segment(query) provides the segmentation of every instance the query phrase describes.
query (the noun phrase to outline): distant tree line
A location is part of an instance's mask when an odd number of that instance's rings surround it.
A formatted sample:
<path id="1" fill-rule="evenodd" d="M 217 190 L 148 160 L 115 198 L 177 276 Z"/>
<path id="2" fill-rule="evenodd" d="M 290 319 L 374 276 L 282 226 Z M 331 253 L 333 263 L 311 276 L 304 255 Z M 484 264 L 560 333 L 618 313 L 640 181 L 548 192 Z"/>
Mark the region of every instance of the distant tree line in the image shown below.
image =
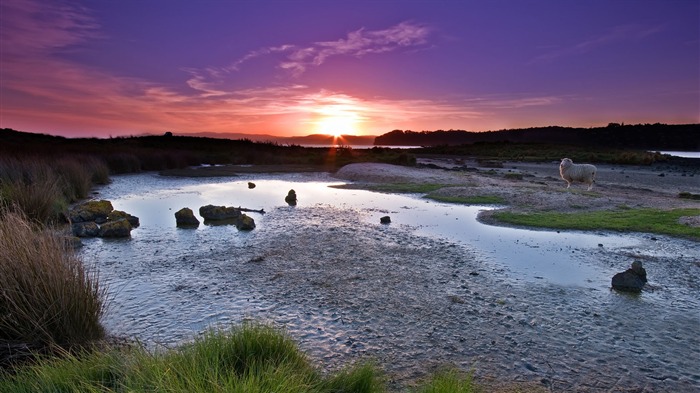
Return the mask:
<path id="1" fill-rule="evenodd" d="M 611 123 L 607 127 L 585 128 L 578 128 L 555 126 L 480 132 L 473 132 L 462 130 L 415 131 L 407 130 L 394 130 L 375 138 L 375 145 L 390 146 L 423 146 L 456 145 L 490 142 L 538 143 L 631 149 L 688 151 L 700 151 L 700 124 L 670 125 L 657 123 L 630 125 Z"/>

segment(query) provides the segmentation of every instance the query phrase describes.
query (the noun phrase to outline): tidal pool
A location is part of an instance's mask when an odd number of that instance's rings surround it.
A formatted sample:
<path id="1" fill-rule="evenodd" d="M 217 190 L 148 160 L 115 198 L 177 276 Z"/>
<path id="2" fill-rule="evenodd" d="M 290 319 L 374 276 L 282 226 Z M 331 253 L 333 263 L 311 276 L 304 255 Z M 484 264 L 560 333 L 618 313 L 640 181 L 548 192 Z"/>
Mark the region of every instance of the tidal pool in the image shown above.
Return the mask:
<path id="1" fill-rule="evenodd" d="M 692 360 L 700 357 L 700 292 L 697 278 L 700 256 L 697 243 L 640 234 L 624 234 L 540 231 L 487 226 L 475 220 L 479 211 L 495 207 L 446 204 L 424 199 L 419 195 L 398 195 L 330 187 L 342 183 L 326 174 L 247 175 L 233 178 L 199 179 L 161 177 L 153 173 L 113 177 L 113 183 L 98 190 L 97 198 L 109 199 L 115 208 L 140 217 L 141 224 L 128 240 L 87 239 L 82 253 L 86 261 L 99 269 L 101 280 L 110 288 L 110 309 L 103 322 L 112 333 L 136 338 L 148 345 L 174 346 L 208 328 L 252 319 L 270 322 L 289 331 L 313 357 L 337 364 L 369 357 L 387 363 L 398 384 L 428 371 L 425 364 L 452 362 L 483 375 L 538 381 L 552 388 L 590 385 L 593 391 L 621 384 L 675 390 L 700 388 L 700 373 Z M 248 213 L 256 221 L 256 229 L 242 233 L 233 226 L 200 225 L 197 229 L 176 229 L 174 213 L 185 206 L 196 212 L 207 204 L 263 209 L 266 214 Z M 626 269 L 633 259 L 642 259 L 655 290 L 634 297 L 610 291 L 610 279 L 615 273 Z M 289 207 L 283 200 L 290 188 L 298 193 L 298 205 Z M 378 223 L 385 214 L 392 218 L 389 226 Z M 249 180 L 257 185 L 249 190 Z"/>

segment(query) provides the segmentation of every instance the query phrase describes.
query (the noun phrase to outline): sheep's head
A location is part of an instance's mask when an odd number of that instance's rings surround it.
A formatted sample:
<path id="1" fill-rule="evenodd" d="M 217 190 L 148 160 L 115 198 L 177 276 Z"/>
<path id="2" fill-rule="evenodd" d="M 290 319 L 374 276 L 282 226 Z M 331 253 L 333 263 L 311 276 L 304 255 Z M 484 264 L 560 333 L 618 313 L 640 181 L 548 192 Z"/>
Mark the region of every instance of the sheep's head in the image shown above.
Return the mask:
<path id="1" fill-rule="evenodd" d="M 560 165 L 560 168 L 566 168 L 570 167 L 573 163 L 573 161 L 572 160 L 568 158 L 563 158 Z"/>

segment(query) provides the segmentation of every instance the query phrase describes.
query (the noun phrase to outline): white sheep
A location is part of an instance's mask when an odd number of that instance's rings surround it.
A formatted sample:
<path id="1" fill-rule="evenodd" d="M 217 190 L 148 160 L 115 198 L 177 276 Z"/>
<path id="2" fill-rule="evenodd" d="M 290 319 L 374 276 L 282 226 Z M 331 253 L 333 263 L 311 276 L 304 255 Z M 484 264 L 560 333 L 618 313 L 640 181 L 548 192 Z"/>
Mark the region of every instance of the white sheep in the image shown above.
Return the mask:
<path id="1" fill-rule="evenodd" d="M 588 184 L 588 190 L 591 190 L 594 182 L 597 169 L 594 165 L 588 164 L 574 164 L 572 160 L 568 158 L 564 158 L 561 162 L 560 167 L 560 175 L 567 183 L 567 188 L 569 188 L 572 182 L 576 182 L 576 181 Z"/>

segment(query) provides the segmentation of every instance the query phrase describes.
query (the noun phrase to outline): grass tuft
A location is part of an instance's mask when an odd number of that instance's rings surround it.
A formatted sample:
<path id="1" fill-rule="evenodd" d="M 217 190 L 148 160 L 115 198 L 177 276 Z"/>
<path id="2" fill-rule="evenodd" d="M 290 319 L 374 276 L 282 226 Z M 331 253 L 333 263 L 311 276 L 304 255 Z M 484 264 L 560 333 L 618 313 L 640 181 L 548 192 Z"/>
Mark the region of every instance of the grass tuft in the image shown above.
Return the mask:
<path id="1" fill-rule="evenodd" d="M 430 194 L 425 197 L 427 198 L 441 202 L 462 204 L 473 205 L 504 205 L 508 204 L 507 200 L 502 197 L 495 195 L 481 195 L 461 197 L 445 196 Z"/>

